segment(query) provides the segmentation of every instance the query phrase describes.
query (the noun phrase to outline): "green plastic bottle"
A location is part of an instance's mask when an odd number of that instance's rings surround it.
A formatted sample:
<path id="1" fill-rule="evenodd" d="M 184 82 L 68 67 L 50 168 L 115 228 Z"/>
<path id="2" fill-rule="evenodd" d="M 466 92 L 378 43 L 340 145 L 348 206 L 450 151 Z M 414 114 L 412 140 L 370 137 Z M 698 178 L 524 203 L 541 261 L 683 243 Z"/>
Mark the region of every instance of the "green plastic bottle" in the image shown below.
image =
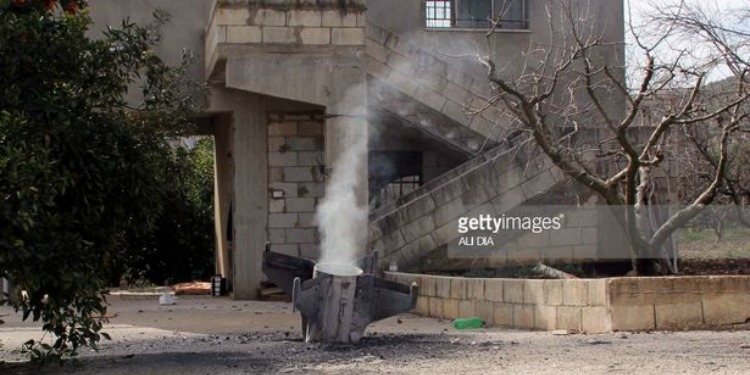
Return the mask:
<path id="1" fill-rule="evenodd" d="M 468 317 L 466 318 L 458 318 L 453 321 L 454 328 L 459 329 L 465 329 L 480 328 L 484 327 L 484 322 L 481 318 L 477 317 Z"/>

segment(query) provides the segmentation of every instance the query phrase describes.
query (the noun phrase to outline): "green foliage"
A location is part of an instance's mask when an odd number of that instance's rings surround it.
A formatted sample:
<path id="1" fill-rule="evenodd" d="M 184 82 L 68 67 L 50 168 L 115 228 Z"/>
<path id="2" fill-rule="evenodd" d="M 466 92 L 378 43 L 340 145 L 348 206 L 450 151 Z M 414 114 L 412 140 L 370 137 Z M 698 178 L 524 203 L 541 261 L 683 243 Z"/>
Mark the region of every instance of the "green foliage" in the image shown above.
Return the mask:
<path id="1" fill-rule="evenodd" d="M 25 319 L 41 320 L 45 331 L 52 333 L 57 339 L 51 347 L 31 342 L 27 346 L 35 359 L 59 358 L 75 353 L 80 346 L 95 346 L 104 336 L 100 332 L 106 305 L 102 292 L 107 285 L 108 266 L 129 258 L 127 241 L 132 234 L 152 231 L 164 210 L 170 208 L 162 199 L 165 193 L 174 193 L 174 186 L 165 191 L 162 184 L 171 178 L 162 171 L 171 164 L 173 152 L 165 135 L 176 133 L 194 109 L 190 85 L 181 78 L 188 61 L 176 68 L 166 67 L 150 49 L 158 39 L 158 23 L 166 19 L 157 14 L 157 24 L 141 27 L 126 21 L 118 28 L 105 31 L 102 39 L 92 40 L 85 35 L 91 23 L 82 1 L 0 0 L 0 275 L 14 280 L 29 295 L 15 302 Z M 125 99 L 129 87 L 138 81 L 142 83 L 144 104 L 138 108 L 128 108 Z"/>
<path id="2" fill-rule="evenodd" d="M 168 161 L 169 165 L 164 169 L 165 179 L 163 186 L 164 192 L 162 202 L 164 209 L 154 223 L 152 229 L 144 232 L 133 232 L 127 243 L 132 248 L 124 262 L 124 270 L 128 280 L 147 280 L 158 285 L 197 280 L 205 280 L 214 274 L 214 250 L 215 244 L 213 234 L 214 217 L 213 206 L 213 141 L 209 138 L 203 138 L 192 148 L 176 147 Z"/>

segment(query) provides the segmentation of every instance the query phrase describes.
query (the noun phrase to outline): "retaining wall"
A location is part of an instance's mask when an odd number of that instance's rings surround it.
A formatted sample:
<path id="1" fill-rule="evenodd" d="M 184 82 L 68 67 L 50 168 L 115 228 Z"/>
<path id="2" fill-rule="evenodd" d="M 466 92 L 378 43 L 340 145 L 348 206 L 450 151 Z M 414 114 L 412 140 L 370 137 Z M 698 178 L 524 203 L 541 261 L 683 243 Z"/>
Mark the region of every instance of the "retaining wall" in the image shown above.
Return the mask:
<path id="1" fill-rule="evenodd" d="M 750 276 L 711 276 L 546 280 L 452 277 L 386 272 L 386 279 L 406 284 L 417 283 L 420 288 L 415 313 L 436 318 L 454 319 L 458 317 L 479 316 L 489 325 L 524 329 L 557 330 L 591 333 L 603 333 L 615 331 L 677 330 L 711 328 L 750 321 Z"/>

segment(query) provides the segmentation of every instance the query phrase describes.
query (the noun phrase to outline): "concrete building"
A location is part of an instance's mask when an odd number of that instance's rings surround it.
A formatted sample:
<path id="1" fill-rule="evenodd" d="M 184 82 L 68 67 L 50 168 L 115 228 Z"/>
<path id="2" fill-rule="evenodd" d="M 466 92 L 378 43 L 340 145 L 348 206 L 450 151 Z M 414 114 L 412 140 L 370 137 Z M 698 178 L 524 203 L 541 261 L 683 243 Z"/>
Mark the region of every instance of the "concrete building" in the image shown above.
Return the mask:
<path id="1" fill-rule="evenodd" d="M 200 62 L 190 71 L 194 79 L 208 83 L 211 91 L 206 132 L 216 138 L 216 202 L 217 272 L 227 277 L 235 299 L 254 299 L 261 279 L 261 255 L 267 241 L 275 251 L 317 259 L 320 237 L 315 224 L 315 208 L 325 193 L 325 183 L 351 138 L 367 139 L 368 167 L 359 168 L 358 188 L 360 203 L 371 207 L 369 232 L 370 250 L 379 250 L 385 263 L 394 258 L 402 265 L 413 264 L 426 254 L 439 250 L 455 235 L 453 219 L 491 201 L 509 209 L 555 188 L 564 178 L 537 155 L 542 165 L 534 174 L 518 170 L 503 149 L 494 129 L 502 125 L 493 111 L 467 117 L 463 104 L 474 97 L 487 98 L 493 93 L 483 67 L 466 54 L 489 54 L 508 76 L 518 75 L 529 61 L 522 58 L 529 47 L 550 41 L 550 21 L 544 8 L 553 2 L 545 0 L 232 0 L 105 0 L 92 3 L 91 13 L 97 25 L 117 25 L 125 16 L 145 24 L 156 7 L 166 10 L 172 18 L 164 27 L 159 52 L 167 62 L 178 63 L 182 49 L 192 49 Z M 570 0 L 590 7 L 607 41 L 623 41 L 622 0 Z M 613 43 L 601 57 L 614 65 L 623 59 L 623 44 Z M 487 37 L 488 15 L 502 13 L 501 25 Z"/>

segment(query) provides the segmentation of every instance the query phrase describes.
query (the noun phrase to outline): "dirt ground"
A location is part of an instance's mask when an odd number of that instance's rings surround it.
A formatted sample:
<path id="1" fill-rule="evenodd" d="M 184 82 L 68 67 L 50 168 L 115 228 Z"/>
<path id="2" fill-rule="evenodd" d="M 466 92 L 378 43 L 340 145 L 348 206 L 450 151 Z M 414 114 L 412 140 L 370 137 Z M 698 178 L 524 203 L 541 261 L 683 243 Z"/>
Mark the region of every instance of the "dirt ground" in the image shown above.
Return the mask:
<path id="1" fill-rule="evenodd" d="M 111 311 L 114 316 L 106 327 L 114 341 L 104 343 L 100 352 L 83 351 L 79 360 L 61 368 L 56 366 L 40 370 L 16 363 L 24 357 L 16 349 L 26 339 L 42 337 L 37 325 L 22 322 L 8 307 L 0 307 L 0 319 L 6 321 L 0 327 L 0 374 L 100 374 L 104 375 L 127 374 L 191 375 L 252 374 L 438 374 L 741 374 L 750 374 L 750 331 L 651 333 L 618 333 L 603 335 L 576 335 L 547 332 L 529 332 L 494 328 L 465 331 L 455 330 L 448 322 L 406 314 L 371 325 L 365 338 L 356 346 L 306 344 L 301 339 L 298 317 L 287 303 L 232 301 L 228 299 L 182 298 L 176 306 L 160 307 L 155 300 L 125 301 L 113 296 Z"/>

